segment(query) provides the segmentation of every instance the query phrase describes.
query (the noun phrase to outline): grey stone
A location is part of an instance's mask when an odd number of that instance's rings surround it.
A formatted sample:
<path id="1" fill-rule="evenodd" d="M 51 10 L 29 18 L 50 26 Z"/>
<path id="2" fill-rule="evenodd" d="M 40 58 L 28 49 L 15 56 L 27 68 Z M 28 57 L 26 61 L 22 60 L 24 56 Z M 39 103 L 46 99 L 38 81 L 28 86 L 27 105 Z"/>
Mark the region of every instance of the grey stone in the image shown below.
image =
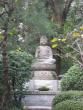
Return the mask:
<path id="1" fill-rule="evenodd" d="M 54 97 L 54 95 L 27 95 L 23 100 L 23 105 L 26 106 L 50 106 L 51 108 L 52 104 L 52 101 Z"/>
<path id="2" fill-rule="evenodd" d="M 55 64 L 55 59 L 53 59 L 52 48 L 51 50 L 50 46 L 47 46 L 47 42 L 48 40 L 46 36 L 42 36 L 40 39 L 40 46 L 37 47 L 35 55 L 35 58 L 32 64 L 32 68 L 34 76 L 33 79 L 40 79 L 41 80 L 45 79 L 48 80 L 46 79 L 50 80 L 54 79 L 52 73 L 52 71 L 55 71 L 55 66 L 54 62 Z"/>
<path id="3" fill-rule="evenodd" d="M 47 45 L 48 41 L 47 37 L 46 36 L 42 36 L 40 39 L 40 46 L 38 46 L 35 53 L 35 57 L 31 66 L 33 75 L 33 77 L 29 83 L 29 90 L 32 91 L 38 90 L 38 88 L 46 87 L 49 88 L 50 91 L 57 91 L 58 89 L 58 87 L 56 81 L 52 81 L 54 80 L 53 74 L 54 75 L 56 76 L 55 69 L 55 59 L 53 59 L 53 55 L 51 47 Z M 55 83 L 55 87 L 54 85 Z"/>

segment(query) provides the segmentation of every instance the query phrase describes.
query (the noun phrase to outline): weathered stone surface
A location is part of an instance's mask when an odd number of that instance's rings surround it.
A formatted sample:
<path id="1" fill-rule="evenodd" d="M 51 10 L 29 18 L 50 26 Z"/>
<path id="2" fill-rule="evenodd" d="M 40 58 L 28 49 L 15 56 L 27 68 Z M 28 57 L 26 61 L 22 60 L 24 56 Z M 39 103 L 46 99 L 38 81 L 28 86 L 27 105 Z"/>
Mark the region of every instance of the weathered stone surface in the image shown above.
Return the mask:
<path id="1" fill-rule="evenodd" d="M 46 36 L 42 36 L 40 39 L 40 46 L 37 47 L 35 55 L 35 58 L 39 59 L 43 59 L 52 58 L 53 56 L 52 55 L 52 51 L 50 47 L 48 46 L 47 45 L 48 40 Z"/>
<path id="2" fill-rule="evenodd" d="M 40 67 L 43 71 L 43 69 L 42 67 L 46 68 L 45 69 L 49 69 L 49 68 L 52 64 L 52 67 L 55 61 L 55 59 L 53 59 L 52 48 L 51 50 L 50 46 L 47 46 L 47 37 L 43 36 L 40 38 L 40 46 L 37 47 L 35 55 L 35 58 L 32 65 L 32 69 L 34 70 L 35 68 L 40 70 Z M 43 65 L 44 65 L 45 66 L 43 66 Z"/>
<path id="3" fill-rule="evenodd" d="M 49 90 L 47 93 L 45 90 L 45 93 L 49 94 L 52 94 L 59 91 L 60 89 L 60 81 L 58 80 L 30 80 L 30 82 L 28 82 L 28 85 L 26 82 L 25 87 L 26 89 L 26 85 L 29 90 L 30 92 L 31 90 L 33 94 L 35 94 L 44 93 L 44 91 L 43 92 L 38 90 L 38 88 L 45 87 L 49 88 Z"/>
<path id="4" fill-rule="evenodd" d="M 35 71 L 34 74 L 33 80 L 53 80 L 53 76 L 51 71 Z"/>
<path id="5" fill-rule="evenodd" d="M 47 46 L 47 42 L 48 40 L 46 36 L 42 36 L 40 39 L 40 46 L 37 47 L 35 55 L 35 58 L 32 64 L 32 69 L 34 76 L 33 80 L 34 79 L 40 79 L 41 80 L 45 79 L 48 80 L 46 79 L 50 80 L 54 79 L 52 73 L 52 71 L 55 71 L 55 63 L 54 65 L 55 59 L 53 59 L 52 48 L 51 50 L 50 46 Z"/>
<path id="6" fill-rule="evenodd" d="M 23 105 L 26 106 L 46 106 L 51 107 L 52 105 L 52 101 L 55 96 L 56 95 L 27 95 L 23 100 Z"/>
<path id="7" fill-rule="evenodd" d="M 25 106 L 24 109 L 25 110 L 52 110 L 52 107 L 48 107 L 47 105 L 47 107 L 43 106 L 27 106 L 29 107 Z"/>
<path id="8" fill-rule="evenodd" d="M 37 71 L 43 71 L 41 70 L 46 71 L 55 71 L 55 65 L 53 64 L 48 64 L 44 63 L 40 64 L 38 63 L 36 63 L 32 65 L 32 70 Z"/>
<path id="9" fill-rule="evenodd" d="M 30 85 L 33 91 L 34 90 L 35 91 L 37 89 L 44 86 L 45 87 L 49 87 L 50 90 L 55 90 L 56 91 L 53 86 L 53 84 L 51 80 L 55 80 L 54 79 L 53 75 L 56 76 L 55 70 L 55 66 L 54 62 L 55 64 L 55 59 L 53 59 L 53 55 L 52 50 L 50 46 L 47 46 L 48 40 L 46 36 L 42 36 L 40 39 L 40 46 L 37 47 L 35 54 L 35 59 L 33 61 L 32 66 L 31 64 L 33 77 L 31 81 L 30 80 Z M 40 80 L 44 80 L 42 83 L 41 81 L 42 85 L 40 84 Z M 36 83 L 37 80 L 39 80 L 39 82 Z M 39 85 L 36 84 L 38 83 Z M 47 80 L 49 81 L 46 81 Z"/>
<path id="10" fill-rule="evenodd" d="M 23 100 L 23 105 L 24 103 L 25 110 L 51 110 L 52 103 L 53 99 L 58 92 L 60 83 L 59 80 L 55 80 L 53 76 L 54 74 L 56 77 L 55 68 L 55 60 L 53 58 L 52 49 L 48 46 L 47 45 L 47 41 L 48 41 L 47 37 L 43 36 L 40 39 L 40 46 L 37 47 L 35 55 L 35 58 L 31 66 L 32 66 L 32 71 L 34 76 L 29 82 L 25 84 L 25 88 L 29 88 L 28 89 L 27 93 Z M 38 89 L 41 88 L 44 87 L 49 88 L 48 91 L 42 91 Z"/>

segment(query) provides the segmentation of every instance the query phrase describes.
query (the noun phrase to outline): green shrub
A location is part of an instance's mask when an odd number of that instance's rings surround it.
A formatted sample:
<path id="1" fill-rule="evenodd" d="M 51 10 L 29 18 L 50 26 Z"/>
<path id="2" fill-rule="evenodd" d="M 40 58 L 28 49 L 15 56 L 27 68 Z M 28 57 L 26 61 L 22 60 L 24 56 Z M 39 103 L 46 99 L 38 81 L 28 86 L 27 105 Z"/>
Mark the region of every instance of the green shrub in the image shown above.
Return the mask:
<path id="1" fill-rule="evenodd" d="M 32 58 L 33 58 L 31 54 L 27 53 L 24 51 L 10 51 L 8 54 L 8 59 L 9 73 L 8 75 L 9 81 L 11 85 L 10 84 L 11 97 L 10 99 L 11 103 L 15 102 L 15 106 L 14 107 L 10 107 L 10 109 L 8 107 L 8 110 L 19 110 L 21 110 L 17 108 L 18 103 L 20 107 L 22 99 L 23 98 L 26 91 L 25 87 L 24 89 L 24 84 L 27 80 L 28 82 L 31 77 L 31 68 Z M 3 77 L 3 71 L 2 73 L 3 69 L 2 62 L 2 57 L 0 54 L 0 98 L 2 98 L 4 94 L 5 90 L 5 88 L 3 84 L 3 79 L 2 81 Z"/>
<path id="2" fill-rule="evenodd" d="M 79 79 L 79 81 L 74 85 L 76 86 L 74 86 L 76 90 L 83 90 L 83 77 L 82 75 Z"/>
<path id="3" fill-rule="evenodd" d="M 63 101 L 70 100 L 82 100 L 83 98 L 83 92 L 81 91 L 68 91 L 66 92 L 62 92 L 56 95 L 54 99 L 53 100 L 53 107 L 57 104 Z"/>
<path id="4" fill-rule="evenodd" d="M 61 84 L 61 86 L 62 90 L 66 90 L 64 91 L 69 90 L 83 90 L 83 69 L 82 69 L 77 65 L 73 65 L 75 66 L 72 66 L 64 76 L 62 79 Z"/>
<path id="5" fill-rule="evenodd" d="M 22 110 L 22 109 L 15 107 L 11 107 L 13 108 L 8 108 L 8 110 Z"/>
<path id="6" fill-rule="evenodd" d="M 37 89 L 40 91 L 48 91 L 49 89 L 50 88 L 44 86 L 42 87 Z"/>
<path id="7" fill-rule="evenodd" d="M 55 110 L 83 110 L 83 102 L 79 101 L 65 100 L 67 101 L 64 101 L 60 103 L 59 103 L 52 109 Z"/>
<path id="8" fill-rule="evenodd" d="M 62 57 L 61 64 L 61 74 L 63 74 L 67 72 L 69 68 L 73 65 L 73 60 L 72 62 L 71 58 L 65 58 L 67 59 L 63 58 Z"/>
<path id="9" fill-rule="evenodd" d="M 25 110 L 23 108 L 23 104 L 17 103 L 14 101 L 10 101 L 8 105 L 8 106 L 7 110 Z"/>

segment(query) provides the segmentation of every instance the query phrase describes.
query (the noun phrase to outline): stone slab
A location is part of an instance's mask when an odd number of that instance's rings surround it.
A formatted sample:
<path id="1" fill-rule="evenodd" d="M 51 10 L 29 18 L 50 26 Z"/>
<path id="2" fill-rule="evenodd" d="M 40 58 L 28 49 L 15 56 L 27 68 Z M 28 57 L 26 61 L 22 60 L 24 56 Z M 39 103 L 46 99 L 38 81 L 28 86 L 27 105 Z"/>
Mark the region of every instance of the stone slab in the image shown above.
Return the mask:
<path id="1" fill-rule="evenodd" d="M 26 91 L 28 92 L 24 95 L 56 95 L 60 93 L 60 91 L 55 91 L 57 92 L 53 91 Z"/>
<path id="2" fill-rule="evenodd" d="M 24 109 L 27 110 L 51 110 L 51 107 L 41 106 L 24 106 Z"/>
<path id="3" fill-rule="evenodd" d="M 26 106 L 50 106 L 51 108 L 52 104 L 52 101 L 55 96 L 56 95 L 26 95 L 24 99 L 23 97 L 23 105 Z"/>

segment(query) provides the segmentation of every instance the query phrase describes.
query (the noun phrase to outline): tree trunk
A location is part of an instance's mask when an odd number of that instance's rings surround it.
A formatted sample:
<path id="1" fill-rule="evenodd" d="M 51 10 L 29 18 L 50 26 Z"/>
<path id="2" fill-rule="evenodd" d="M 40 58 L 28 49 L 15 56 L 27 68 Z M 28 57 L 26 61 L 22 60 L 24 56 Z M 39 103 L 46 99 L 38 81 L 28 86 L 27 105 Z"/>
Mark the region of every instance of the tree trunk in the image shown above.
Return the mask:
<path id="1" fill-rule="evenodd" d="M 7 110 L 9 101 L 10 101 L 10 83 L 8 69 L 8 61 L 7 48 L 7 41 L 8 33 L 8 29 L 9 19 L 11 15 L 11 10 L 8 14 L 8 17 L 5 23 L 4 24 L 4 28 L 3 28 L 5 32 L 3 34 L 4 39 L 3 37 L 2 48 L 2 56 L 3 70 L 3 77 L 2 75 L 3 79 L 2 78 L 3 81 L 3 87 L 4 89 L 3 93 L 1 106 L 1 110 Z"/>
<path id="2" fill-rule="evenodd" d="M 2 58 L 3 68 L 3 84 L 4 90 L 2 98 L 1 110 L 6 110 L 6 109 L 8 105 L 7 105 L 9 100 L 10 92 L 10 87 L 8 75 L 8 62 L 7 49 L 7 30 L 5 30 L 4 35 L 4 37 L 2 47 L 2 52 L 3 60 Z"/>
<path id="3" fill-rule="evenodd" d="M 50 17 L 52 17 L 54 22 L 60 24 L 60 25 L 64 25 L 64 23 L 67 17 L 68 11 L 69 13 L 69 9 L 71 5 L 71 3 L 75 0 L 47 0 L 46 3 L 46 7 L 49 7 L 50 6 L 53 12 L 53 15 Z"/>
<path id="4" fill-rule="evenodd" d="M 5 14 L 6 16 L 6 21 L 5 19 L 3 27 L 4 33 L 3 34 L 2 49 L 2 56 L 3 70 L 3 77 L 2 75 L 3 79 L 2 78 L 3 82 L 3 94 L 1 98 L 1 103 L 0 110 L 8 110 L 9 102 L 11 98 L 10 97 L 10 84 L 9 75 L 8 71 L 9 73 L 8 68 L 8 62 L 7 47 L 7 43 L 8 31 L 9 21 L 14 10 L 14 4 L 13 0 L 12 2 L 9 0 L 0 0 L 0 4 L 4 9 L 5 11 L 0 15 L 4 17 L 3 15 Z"/>

